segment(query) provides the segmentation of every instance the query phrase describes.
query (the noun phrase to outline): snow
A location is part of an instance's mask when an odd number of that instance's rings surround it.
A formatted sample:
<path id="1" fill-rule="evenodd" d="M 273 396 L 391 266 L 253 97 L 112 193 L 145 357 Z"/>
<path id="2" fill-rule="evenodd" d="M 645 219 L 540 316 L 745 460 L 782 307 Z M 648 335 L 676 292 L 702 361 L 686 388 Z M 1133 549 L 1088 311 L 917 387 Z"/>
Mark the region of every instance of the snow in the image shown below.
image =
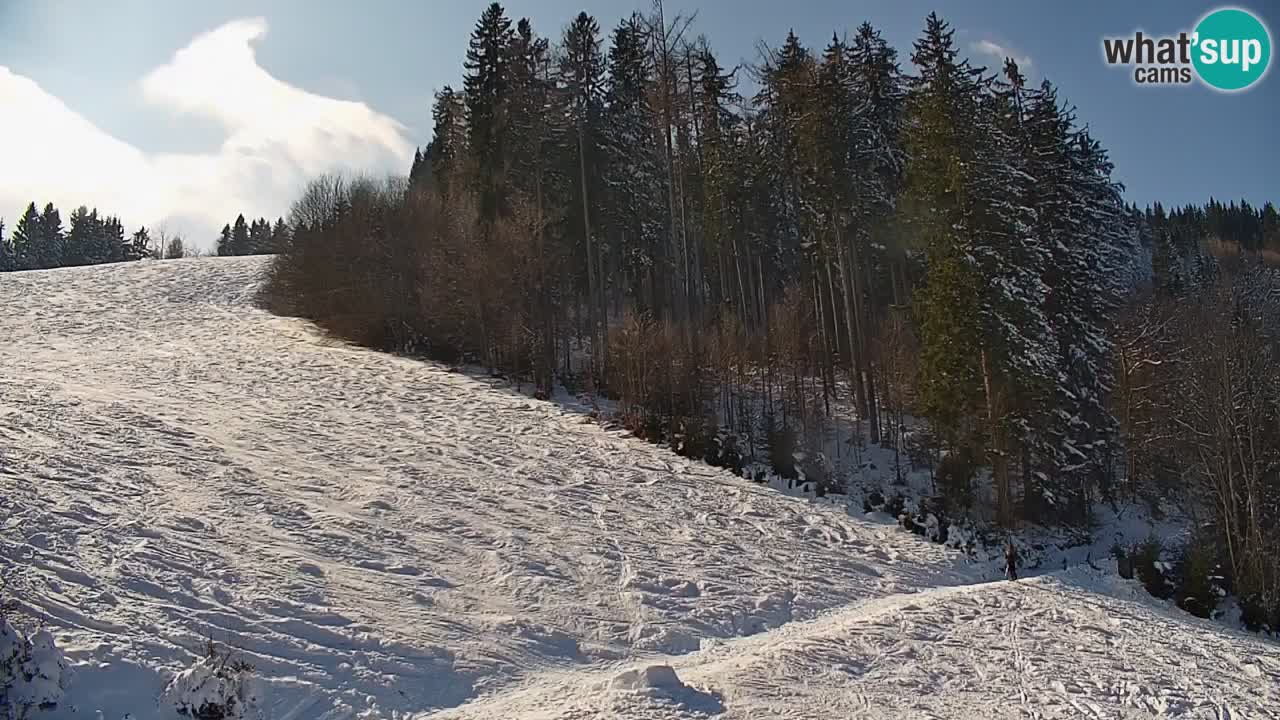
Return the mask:
<path id="1" fill-rule="evenodd" d="M 59 706 L 32 717 L 170 720 L 179 702 L 223 684 L 202 660 L 210 639 L 253 665 L 255 712 L 283 720 L 358 718 L 1043 717 L 1197 716 L 1267 717 L 1280 711 L 1280 653 L 1264 640 L 1186 615 L 1107 574 L 1080 568 L 1012 582 L 989 582 L 989 565 L 834 503 L 755 484 L 610 430 L 570 407 L 538 402 L 492 381 L 331 341 L 303 321 L 274 317 L 251 306 L 264 259 L 225 257 L 0 275 L 0 592 L 32 626 L 43 622 L 75 671 Z"/>

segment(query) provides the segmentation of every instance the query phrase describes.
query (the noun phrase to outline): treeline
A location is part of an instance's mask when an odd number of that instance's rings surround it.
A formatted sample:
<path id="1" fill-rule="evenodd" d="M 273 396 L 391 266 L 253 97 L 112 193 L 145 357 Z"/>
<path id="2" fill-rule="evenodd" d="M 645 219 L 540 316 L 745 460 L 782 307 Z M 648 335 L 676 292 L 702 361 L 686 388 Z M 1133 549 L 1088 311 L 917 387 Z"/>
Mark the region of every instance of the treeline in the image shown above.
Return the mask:
<path id="1" fill-rule="evenodd" d="M 33 201 L 28 207 L 13 229 L 11 237 L 5 237 L 3 221 L 0 221 L 0 271 L 34 270 L 138 260 L 152 255 L 151 238 L 144 227 L 127 237 L 118 217 L 101 215 L 96 208 L 92 210 L 82 206 L 71 213 L 68 225 L 64 226 L 60 211 L 50 203 L 41 212 Z"/>
<path id="2" fill-rule="evenodd" d="M 571 22 L 555 47 L 523 20 L 513 25 L 496 3 L 485 10 L 470 39 L 462 91 L 446 88 L 436 97 L 434 138 L 414 159 L 408 187 L 325 181 L 313 186 L 294 211 L 295 236 L 278 265 L 277 301 L 371 345 L 421 348 L 439 356 L 467 357 L 529 378 L 545 393 L 556 378 L 619 398 L 634 427 L 655 439 L 727 427 L 752 450 L 821 450 L 834 402 L 853 404 L 872 442 L 892 442 L 906 411 L 926 417 L 950 463 L 940 492 L 953 507 L 970 506 L 978 466 L 995 466 L 998 520 L 1053 518 L 1083 523 L 1116 453 L 1116 423 L 1108 411 L 1110 321 L 1131 280 L 1140 215 L 1123 205 L 1106 153 L 1059 101 L 1050 83 L 1031 88 L 1011 60 L 995 75 L 960 58 L 949 25 L 931 14 L 911 56 L 916 74 L 902 72 L 895 52 L 869 24 L 813 53 L 792 33 L 754 67 L 726 71 L 684 18 L 635 14 L 613 30 L 607 52 L 597 23 L 584 12 Z M 735 78 L 750 71 L 761 89 L 750 99 L 735 93 Z"/>
<path id="3" fill-rule="evenodd" d="M 414 158 L 407 181 L 319 179 L 291 210 L 289 238 L 272 266 L 263 301 L 276 311 L 307 317 L 340 336 L 368 345 L 487 365 L 549 394 L 555 384 L 615 398 L 634 432 L 687 454 L 741 470 L 748 460 L 769 461 L 778 473 L 815 480 L 821 491 L 841 488 L 822 453 L 868 440 L 935 460 L 937 490 L 929 508 L 941 515 L 971 514 L 1010 527 L 1026 520 L 1088 527 L 1096 505 L 1139 493 L 1121 440 L 1136 433 L 1132 417 L 1116 412 L 1118 321 L 1173 294 L 1170 267 L 1191 278 L 1177 293 L 1236 282 L 1197 242 L 1185 241 L 1161 268 L 1160 237 L 1172 237 L 1171 218 L 1124 205 L 1107 153 L 1046 81 L 1031 87 L 1011 60 L 994 73 L 961 59 L 948 24 L 931 14 L 904 71 L 895 52 L 868 23 L 814 53 L 792 33 L 751 67 L 725 68 L 686 18 L 666 16 L 660 1 L 649 14 L 625 18 L 605 39 L 593 18 L 580 13 L 554 44 L 495 4 L 484 11 L 470 39 L 461 90 L 446 87 L 435 96 L 433 139 Z M 1238 526 L 1195 478 L 1183 475 L 1172 481 L 1202 504 L 1213 558 L 1218 547 L 1241 548 Z M 1263 535 L 1251 547 L 1272 547 L 1277 514 L 1254 506 Z M 852 410 L 857 437 L 835 436 L 837 415 Z M 908 415 L 928 421 L 907 449 L 902 432 Z M 751 98 L 738 94 L 736 80 L 749 72 L 759 89 Z M 1230 484 L 1231 502 L 1248 503 L 1238 484 Z M 977 479 L 982 468 L 990 470 L 991 490 Z"/>
<path id="4" fill-rule="evenodd" d="M 1280 214 L 1273 203 L 1267 201 L 1259 208 L 1255 208 L 1245 200 L 1224 204 L 1214 198 L 1203 206 L 1188 205 L 1168 211 L 1158 202 L 1149 209 L 1150 223 L 1154 228 L 1167 230 L 1170 242 L 1175 246 L 1183 247 L 1205 241 L 1237 245 L 1242 251 L 1276 253 L 1270 257 L 1273 261 L 1280 260 Z"/>
<path id="5" fill-rule="evenodd" d="M 218 256 L 232 256 L 266 254 L 275 254 L 287 241 L 291 231 L 283 218 L 279 218 L 274 226 L 263 217 L 248 223 L 242 213 L 234 221 L 224 226 L 216 242 L 215 249 Z"/>
<path id="6" fill-rule="evenodd" d="M 1182 508 L 1195 519 L 1195 535 L 1174 572 L 1183 582 L 1174 590 L 1157 571 L 1145 580 L 1154 593 L 1175 599 L 1182 606 L 1206 617 L 1219 600 L 1208 578 L 1239 597 L 1246 625 L 1280 631 L 1280 272 L 1250 256 L 1215 257 L 1209 253 L 1217 235 L 1202 235 L 1192 245 L 1190 266 L 1197 272 L 1157 273 L 1153 285 L 1132 299 L 1120 317 L 1115 336 L 1116 383 L 1111 403 L 1121 425 L 1126 453 L 1116 496 L 1121 499 L 1159 499 Z"/>

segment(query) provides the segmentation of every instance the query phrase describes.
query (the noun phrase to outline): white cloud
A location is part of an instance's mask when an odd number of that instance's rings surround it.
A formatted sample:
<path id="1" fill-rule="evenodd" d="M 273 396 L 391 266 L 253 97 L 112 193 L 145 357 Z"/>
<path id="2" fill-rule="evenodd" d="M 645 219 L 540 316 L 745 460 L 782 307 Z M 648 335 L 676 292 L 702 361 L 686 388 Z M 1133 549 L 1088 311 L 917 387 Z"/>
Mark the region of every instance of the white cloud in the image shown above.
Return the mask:
<path id="1" fill-rule="evenodd" d="M 268 30 L 264 19 L 233 21 L 197 38 L 139 81 L 144 101 L 155 108 L 185 116 L 210 119 L 222 127 L 226 135 L 216 153 L 153 153 L 110 136 L 31 80 L 0 66 L 0 139 L 4 181 L 0 182 L 0 212 L 11 226 L 28 201 L 53 202 L 66 213 L 82 203 L 121 216 L 127 226 L 169 224 L 206 248 L 218 228 L 242 211 L 247 217 L 282 215 L 309 177 L 331 170 L 403 172 L 413 149 L 401 124 L 362 103 L 338 100 L 307 92 L 273 77 L 257 63 L 252 44 Z"/>
<path id="2" fill-rule="evenodd" d="M 971 44 L 970 48 L 973 52 L 990 57 L 994 62 L 994 69 L 998 70 L 1003 67 L 1004 59 L 1013 58 L 1022 73 L 1026 75 L 1030 73 L 1034 67 L 1033 59 L 1028 55 L 1019 53 L 1012 48 L 989 39 L 983 39 Z"/>

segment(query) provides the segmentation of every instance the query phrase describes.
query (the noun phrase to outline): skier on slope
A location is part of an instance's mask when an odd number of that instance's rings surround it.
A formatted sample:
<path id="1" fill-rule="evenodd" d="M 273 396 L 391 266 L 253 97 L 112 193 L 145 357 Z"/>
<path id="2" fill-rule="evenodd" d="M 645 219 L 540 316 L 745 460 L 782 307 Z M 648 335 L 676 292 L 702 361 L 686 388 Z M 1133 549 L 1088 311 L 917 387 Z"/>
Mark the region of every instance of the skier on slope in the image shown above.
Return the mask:
<path id="1" fill-rule="evenodd" d="M 1005 569 L 1007 580 L 1017 580 L 1017 574 L 1016 570 L 1018 562 L 1018 555 L 1017 550 L 1011 538 L 1006 541 L 1005 554 L 1006 565 Z"/>

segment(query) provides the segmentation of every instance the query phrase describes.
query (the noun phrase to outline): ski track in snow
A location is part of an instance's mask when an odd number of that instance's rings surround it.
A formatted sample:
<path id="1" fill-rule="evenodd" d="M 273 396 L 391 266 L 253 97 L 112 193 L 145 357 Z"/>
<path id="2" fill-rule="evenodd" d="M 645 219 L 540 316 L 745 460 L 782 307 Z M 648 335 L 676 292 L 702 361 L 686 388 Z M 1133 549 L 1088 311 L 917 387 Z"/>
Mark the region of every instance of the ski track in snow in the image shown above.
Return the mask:
<path id="1" fill-rule="evenodd" d="M 1013 583 L 973 584 L 979 576 L 952 552 L 908 534 L 778 493 L 600 427 L 579 414 L 434 365 L 351 347 L 326 339 L 306 322 L 272 316 L 251 306 L 265 259 L 234 258 L 141 263 L 0 275 L 0 574 L 23 611 L 50 624 L 78 668 L 70 696 L 56 717 L 171 718 L 154 702 L 169 674 L 189 666 L 207 637 L 240 648 L 266 685 L 267 718 L 442 717 L 470 718 L 909 717 L 1280 717 L 1280 650 L 1272 644 L 1181 615 L 1114 583 L 1074 572 Z M 671 665 L 679 680 L 661 670 L 625 673 L 649 665 Z"/>

